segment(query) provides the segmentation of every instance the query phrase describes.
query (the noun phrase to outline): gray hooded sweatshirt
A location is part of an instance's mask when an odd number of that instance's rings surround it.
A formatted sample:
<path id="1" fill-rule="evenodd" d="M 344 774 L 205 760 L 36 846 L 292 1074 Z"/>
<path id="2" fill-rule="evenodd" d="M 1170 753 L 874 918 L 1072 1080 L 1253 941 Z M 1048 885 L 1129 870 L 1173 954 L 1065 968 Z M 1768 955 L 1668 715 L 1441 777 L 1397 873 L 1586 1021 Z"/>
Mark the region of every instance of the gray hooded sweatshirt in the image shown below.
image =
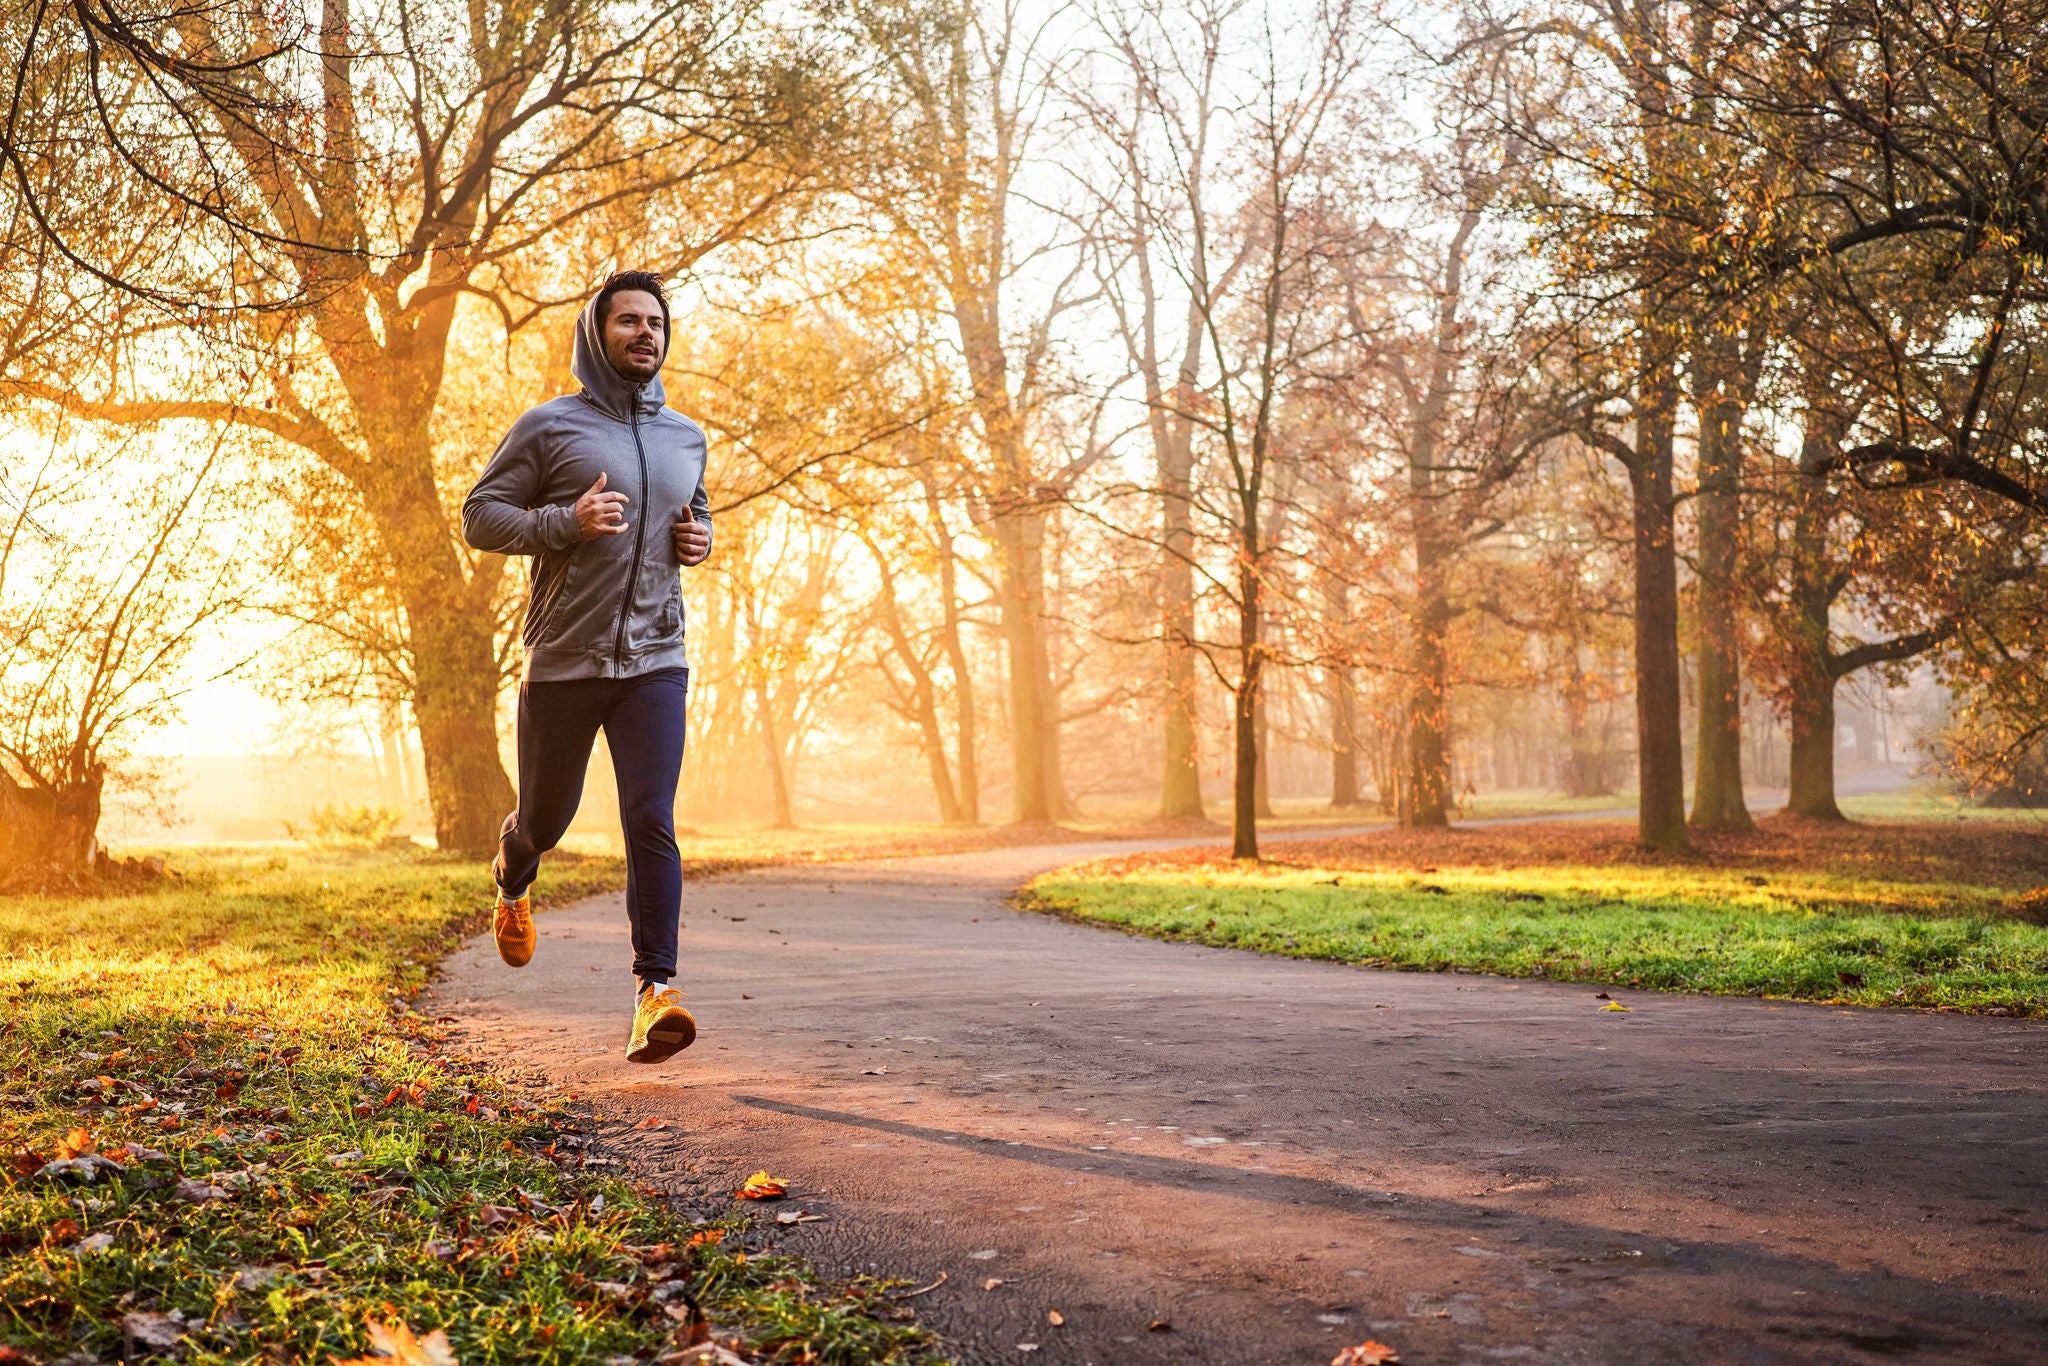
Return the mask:
<path id="1" fill-rule="evenodd" d="M 523 633 L 526 682 L 628 677 L 686 665 L 684 614 L 672 528 L 688 505 L 698 523 L 710 524 L 704 478 L 708 443 L 700 426 L 667 407 L 660 377 L 638 386 L 622 377 L 604 357 L 592 305 L 585 306 L 575 329 L 572 370 L 583 390 L 531 408 L 514 423 L 463 504 L 462 529 L 467 544 L 481 551 L 532 557 Z M 607 490 L 626 494 L 625 533 L 582 540 L 573 507 L 603 472 Z"/>

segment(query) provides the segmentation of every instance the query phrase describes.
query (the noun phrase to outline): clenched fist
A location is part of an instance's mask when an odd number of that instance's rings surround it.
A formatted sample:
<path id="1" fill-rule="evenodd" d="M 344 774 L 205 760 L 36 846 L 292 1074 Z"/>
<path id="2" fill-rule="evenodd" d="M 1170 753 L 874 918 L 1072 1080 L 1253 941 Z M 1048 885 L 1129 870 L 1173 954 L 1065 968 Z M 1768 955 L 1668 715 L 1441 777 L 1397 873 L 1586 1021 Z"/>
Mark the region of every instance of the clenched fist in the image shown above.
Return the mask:
<path id="1" fill-rule="evenodd" d="M 623 533 L 628 529 L 624 517 L 624 509 L 629 501 L 621 492 L 605 492 L 606 476 L 601 472 L 594 484 L 573 506 L 581 537 L 586 540 Z"/>
<path id="2" fill-rule="evenodd" d="M 696 522 L 692 509 L 685 505 L 682 520 L 675 522 L 673 529 L 674 545 L 679 560 L 683 566 L 696 566 L 707 558 L 710 550 L 711 536 L 708 525 Z"/>

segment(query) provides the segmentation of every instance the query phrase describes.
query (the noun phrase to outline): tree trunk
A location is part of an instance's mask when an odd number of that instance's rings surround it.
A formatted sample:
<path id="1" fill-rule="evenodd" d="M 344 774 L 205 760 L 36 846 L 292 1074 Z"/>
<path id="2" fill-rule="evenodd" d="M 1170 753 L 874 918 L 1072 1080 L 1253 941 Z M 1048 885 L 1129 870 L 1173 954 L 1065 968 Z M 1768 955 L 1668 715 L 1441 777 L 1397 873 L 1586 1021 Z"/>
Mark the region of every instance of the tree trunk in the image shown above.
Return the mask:
<path id="1" fill-rule="evenodd" d="M 980 805 L 974 688 L 964 646 L 954 543 L 935 484 L 925 480 L 926 503 L 938 550 L 938 565 L 943 616 L 942 639 L 954 685 L 958 801 L 963 823 L 979 824 Z"/>
<path id="2" fill-rule="evenodd" d="M 22 785 L 0 772 L 0 886 L 17 881 L 31 887 L 39 873 L 85 873 L 98 857 L 97 830 L 100 819 L 105 769 L 97 764 L 81 779 L 52 786 Z"/>
<path id="3" fill-rule="evenodd" d="M 1742 790 L 1739 614 L 1735 586 L 1742 512 L 1740 502 L 1742 424 L 1747 406 L 1732 388 L 1740 382 L 1732 367 L 1710 359 L 1701 383 L 1697 502 L 1698 532 L 1698 707 L 1694 797 L 1691 825 L 1696 829 L 1754 829 Z"/>
<path id="4" fill-rule="evenodd" d="M 1052 601 L 1046 583 L 1044 557 L 1040 556 L 1040 609 L 1035 613 L 1037 654 L 1035 665 L 1037 695 L 1041 700 L 1040 732 L 1043 755 L 1041 770 L 1044 776 L 1047 809 L 1050 820 L 1066 820 L 1074 813 L 1064 788 L 1062 751 L 1063 729 L 1063 703 L 1054 664 L 1059 643 L 1060 606 Z"/>
<path id="5" fill-rule="evenodd" d="M 472 857 L 489 857 L 516 798 L 499 756 L 497 706 L 500 683 L 492 602 L 497 575 L 489 556 L 472 577 L 456 550 L 456 535 L 435 483 L 433 449 L 429 432 L 439 369 L 424 376 L 399 363 L 386 381 L 355 375 L 356 412 L 369 434 L 375 458 L 358 486 L 396 580 L 414 681 L 412 700 L 438 847 Z"/>
<path id="6" fill-rule="evenodd" d="M 414 675 L 413 709 L 420 737 L 436 840 L 441 849 L 474 857 L 488 857 L 495 847 L 502 822 L 515 803 L 514 791 L 499 757 L 497 723 L 498 676 L 491 615 L 434 592 L 406 592 Z"/>
<path id="7" fill-rule="evenodd" d="M 1638 408 L 1636 458 L 1628 463 L 1633 507 L 1634 630 L 1639 771 L 1639 841 L 1647 847 L 1674 851 L 1688 848 L 1684 794 L 1681 688 L 1678 636 L 1679 613 L 1674 525 L 1673 457 L 1676 393 L 1670 360 L 1657 358 L 1646 367 Z"/>
<path id="8" fill-rule="evenodd" d="M 1270 729 L 1267 711 L 1268 702 L 1266 689 L 1262 685 L 1254 703 L 1254 721 L 1255 743 L 1259 757 L 1254 784 L 1254 802 L 1257 815 L 1262 819 L 1274 819 L 1274 813 L 1270 796 Z"/>
<path id="9" fill-rule="evenodd" d="M 1788 708 L 1790 724 L 1789 791 L 1787 813 L 1815 820 L 1842 821 L 1846 819 L 1836 802 L 1835 763 L 1836 734 L 1834 701 L 1836 678 L 1830 671 L 1799 669 L 1794 678 L 1794 694 Z"/>
<path id="10" fill-rule="evenodd" d="M 782 746 L 775 723 L 773 706 L 765 676 L 756 675 L 753 685 L 757 710 L 757 719 L 763 746 L 764 763 L 769 774 L 772 804 L 772 829 L 794 829 L 793 813 Z"/>
<path id="11" fill-rule="evenodd" d="M 1408 734 L 1410 799 L 1405 825 L 1439 829 L 1449 825 L 1450 793 L 1448 729 L 1448 662 L 1445 638 L 1451 611 L 1436 581 L 1433 565 L 1430 573 L 1420 576 L 1422 595 L 1412 623 L 1412 664 L 1413 675 Z"/>
<path id="12" fill-rule="evenodd" d="M 1043 529 L 1036 510 L 1010 510 L 993 519 L 993 538 L 1001 560 L 1001 618 L 1005 638 L 1010 710 L 1013 778 L 1013 819 L 1019 823 L 1043 823 L 1053 819 L 1044 731 L 1045 703 L 1040 688 L 1040 666 L 1043 656 L 1039 635 L 1038 609 L 1042 601 L 1039 541 Z"/>
<path id="13" fill-rule="evenodd" d="M 941 820 L 947 824 L 961 824 L 962 814 L 955 790 L 936 701 L 936 686 L 930 668 L 912 640 L 898 604 L 896 577 L 880 547 L 863 536 L 875 561 L 881 581 L 878 603 L 883 624 L 895 653 L 911 678 L 913 718 L 926 759 Z"/>
<path id="14" fill-rule="evenodd" d="M 1161 460 L 1164 546 L 1161 574 L 1162 615 L 1161 624 L 1164 649 L 1164 752 L 1160 814 L 1168 818 L 1205 816 L 1200 780 L 1197 721 L 1197 666 L 1193 645 L 1195 629 L 1192 532 L 1190 523 L 1188 470 L 1173 462 Z"/>
<path id="15" fill-rule="evenodd" d="M 1352 808 L 1360 805 L 1356 691 L 1348 668 L 1340 666 L 1328 670 L 1330 690 L 1329 703 L 1332 722 L 1332 807 L 1340 809 Z"/>
<path id="16" fill-rule="evenodd" d="M 1827 557 L 1828 495 L 1823 482 L 1801 479 L 1791 538 L 1790 657 L 1786 673 L 1790 743 L 1787 812 L 1810 819 L 1836 821 L 1846 819 L 1837 804 L 1835 788 L 1835 689 L 1840 676 L 1830 649 L 1831 607 L 1839 589 Z M 1808 445 L 1826 441 L 1825 433 L 1808 430 Z"/>
<path id="17" fill-rule="evenodd" d="M 1239 641 L 1240 673 L 1233 714 L 1234 750 L 1232 838 L 1234 859 L 1255 860 L 1259 857 L 1257 830 L 1257 778 L 1260 758 L 1257 730 L 1258 697 L 1262 670 L 1261 630 L 1262 626 L 1261 582 L 1254 555 L 1248 547 L 1240 571 Z"/>

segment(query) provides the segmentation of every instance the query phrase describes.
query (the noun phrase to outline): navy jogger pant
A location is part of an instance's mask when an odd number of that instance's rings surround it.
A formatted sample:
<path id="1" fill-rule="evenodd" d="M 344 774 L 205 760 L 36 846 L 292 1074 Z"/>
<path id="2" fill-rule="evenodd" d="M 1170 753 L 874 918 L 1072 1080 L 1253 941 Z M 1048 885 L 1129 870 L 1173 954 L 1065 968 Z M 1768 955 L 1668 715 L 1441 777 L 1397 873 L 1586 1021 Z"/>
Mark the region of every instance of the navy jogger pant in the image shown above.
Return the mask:
<path id="1" fill-rule="evenodd" d="M 666 669 L 635 677 L 526 683 L 520 689 L 517 719 L 519 787 L 517 809 L 504 822 L 494 871 L 500 890 L 510 898 L 526 893 L 543 853 L 555 847 L 576 813 L 596 732 L 604 728 L 616 776 L 628 866 L 626 894 L 636 977 L 667 981 L 675 975 L 682 878 L 673 815 L 685 739 L 688 669 Z"/>

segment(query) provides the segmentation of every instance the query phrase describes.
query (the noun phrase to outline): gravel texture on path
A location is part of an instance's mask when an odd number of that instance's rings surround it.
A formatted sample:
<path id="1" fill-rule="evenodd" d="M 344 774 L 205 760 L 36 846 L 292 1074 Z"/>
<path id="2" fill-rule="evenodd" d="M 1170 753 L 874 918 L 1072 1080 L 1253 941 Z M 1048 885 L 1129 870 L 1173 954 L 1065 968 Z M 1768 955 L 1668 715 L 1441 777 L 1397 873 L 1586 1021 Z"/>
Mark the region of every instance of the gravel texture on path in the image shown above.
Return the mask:
<path id="1" fill-rule="evenodd" d="M 826 1216 L 784 1229 L 782 1243 L 830 1272 L 869 1271 L 945 1283 L 913 1302 L 957 1362 L 1323 1364 L 1341 1347 L 1376 1338 L 1412 1366 L 1458 1363 L 2013 1362 L 2048 1362 L 2048 1030 L 2025 1021 L 1624 992 L 1614 1012 L 1587 987 L 1471 976 L 1391 973 L 1129 937 L 1010 910 L 1006 894 L 1034 873 L 1131 844 L 1032 848 L 754 873 L 688 887 L 682 984 L 702 1029 L 697 1046 L 658 1069 L 624 1063 L 630 991 L 625 915 L 616 894 L 541 915 L 534 963 L 515 972 L 478 939 L 446 964 L 432 1010 L 459 1019 L 456 1047 L 546 1076 L 616 1120 L 608 1148 L 641 1178 L 705 1205 L 762 1166 L 792 1185 L 783 1207 Z"/>

